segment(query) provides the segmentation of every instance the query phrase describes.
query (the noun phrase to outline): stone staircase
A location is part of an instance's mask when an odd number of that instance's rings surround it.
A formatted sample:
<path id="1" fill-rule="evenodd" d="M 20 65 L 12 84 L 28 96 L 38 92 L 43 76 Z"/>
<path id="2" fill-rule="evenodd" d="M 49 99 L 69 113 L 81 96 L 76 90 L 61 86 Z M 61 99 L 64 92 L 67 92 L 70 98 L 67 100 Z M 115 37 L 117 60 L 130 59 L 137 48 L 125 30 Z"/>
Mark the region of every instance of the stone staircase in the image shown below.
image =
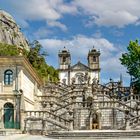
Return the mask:
<path id="1" fill-rule="evenodd" d="M 51 107 L 51 105 L 45 110 L 49 110 L 47 111 L 42 111 L 46 109 L 44 108 L 40 111 L 26 111 L 26 120 L 31 120 L 29 121 L 35 120 L 39 120 L 45 121 L 52 124 L 60 128 L 60 130 L 70 130 L 70 127 L 74 119 L 69 119 L 70 113 L 71 115 L 74 108 L 73 109 L 74 105 L 76 107 L 89 109 L 90 107 L 87 106 L 88 102 L 86 101 L 76 101 L 75 99 L 80 96 L 82 96 L 82 94 L 85 88 L 85 85 L 73 85 L 73 87 L 68 86 L 59 84 L 54 84 L 53 86 L 51 85 L 49 91 L 46 92 L 45 96 L 41 97 L 45 99 L 42 101 L 48 104 L 53 104 Z M 99 100 L 92 102 L 93 106 L 97 104 L 98 104 L 99 108 L 102 109 L 115 109 L 124 113 L 125 115 L 125 111 L 129 111 L 130 112 L 126 115 L 129 115 L 129 121 L 134 122 L 136 115 L 136 108 L 133 107 L 135 106 L 131 106 L 129 102 L 130 100 L 135 101 L 135 102 L 140 100 L 140 96 L 130 95 L 128 97 L 124 97 L 120 99 L 114 96 L 112 96 L 113 91 L 111 85 L 105 86 L 99 85 L 96 90 L 99 94 L 105 96 L 102 98 L 107 98 L 107 100 L 97 101 Z M 106 137 L 112 136 L 111 137 L 119 135 L 132 135 L 136 132 L 132 133 L 129 133 L 129 134 L 125 131 L 127 133 L 123 133 L 119 131 L 116 133 L 112 131 L 111 134 L 107 131 L 103 131 L 102 133 L 94 132 L 93 131 L 89 133 L 75 133 L 75 131 L 63 133 L 59 132 L 50 133 L 49 136 L 53 135 L 57 137 L 63 137 L 67 136 L 64 134 L 67 134 L 69 138 L 71 136 L 79 137 L 80 135 L 84 137 L 91 135 L 91 137 L 95 136 L 98 137 L 102 135 Z M 138 123 L 133 123 L 133 127 L 137 128 L 136 127 L 140 124 Z M 91 85 L 90 86 L 90 92 L 92 92 Z M 124 91 L 126 90 L 127 92 L 127 89 L 123 89 Z"/>

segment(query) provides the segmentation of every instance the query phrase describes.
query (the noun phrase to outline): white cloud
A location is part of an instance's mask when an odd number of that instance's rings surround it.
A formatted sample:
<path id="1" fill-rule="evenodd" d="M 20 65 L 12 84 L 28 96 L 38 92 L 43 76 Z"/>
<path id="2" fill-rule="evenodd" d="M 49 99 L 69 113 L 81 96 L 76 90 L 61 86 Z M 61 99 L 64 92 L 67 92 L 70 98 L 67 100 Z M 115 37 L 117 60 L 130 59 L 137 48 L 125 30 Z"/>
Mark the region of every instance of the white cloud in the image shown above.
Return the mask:
<path id="1" fill-rule="evenodd" d="M 29 21 L 36 21 L 43 20 L 48 22 L 50 26 L 55 26 L 60 28 L 65 31 L 67 30 L 66 26 L 58 21 L 60 19 L 63 17 L 63 14 L 73 14 L 77 12 L 77 10 L 76 6 L 70 3 L 68 4 L 64 3 L 63 0 L 40 0 L 42 1 L 36 0 L 22 0 L 18 1 L 16 0 L 8 1 L 10 0 L 5 0 L 4 3 L 5 5 L 9 5 L 10 8 L 11 6 L 10 10 L 15 16 L 18 21 L 23 21 L 21 22 L 25 24 Z M 24 26 L 25 27 L 28 25 Z"/>
<path id="2" fill-rule="evenodd" d="M 93 46 L 96 46 L 94 47 L 102 52 L 106 52 L 102 54 L 102 57 L 105 58 L 112 54 L 112 52 L 116 52 L 118 51 L 113 44 L 104 38 L 95 38 L 87 37 L 83 35 L 76 35 L 78 36 L 74 36 L 71 40 L 64 39 L 66 40 L 54 39 L 48 39 L 40 40 L 40 41 L 43 45 L 45 47 L 50 51 L 48 52 L 54 52 L 56 54 L 58 50 L 63 48 L 65 46 L 71 51 L 75 58 L 76 57 L 82 57 L 86 56 L 90 48 L 91 50 Z M 78 54 L 77 52 L 78 49 Z"/>
<path id="3" fill-rule="evenodd" d="M 67 31 L 67 29 L 66 25 L 63 24 L 57 21 L 48 21 L 47 24 L 52 27 L 58 27 L 64 31 Z"/>
<path id="4" fill-rule="evenodd" d="M 26 28 L 27 24 L 27 21 L 38 20 L 43 20 L 48 22 L 46 23 L 51 23 L 48 25 L 52 26 L 52 25 L 60 28 L 64 31 L 66 31 L 67 27 L 62 23 L 58 20 L 62 19 L 65 14 L 75 15 L 76 14 L 86 15 L 88 19 L 85 26 L 91 26 L 95 24 L 99 25 L 100 26 L 111 26 L 124 27 L 125 25 L 134 24 L 139 25 L 140 13 L 140 7 L 139 9 L 140 1 L 138 0 L 108 0 L 101 0 L 103 1 L 97 0 L 73 0 L 69 2 L 67 2 L 64 0 L 40 0 L 42 1 L 36 0 L 19 0 L 21 1 L 16 0 L 8 1 L 10 0 L 5 0 L 3 3 L 9 7 L 10 11 L 14 14 L 18 21 L 22 20 L 23 25 L 24 23 Z"/>
<path id="5" fill-rule="evenodd" d="M 33 33 L 33 35 L 35 38 L 36 39 L 46 38 L 48 35 L 53 34 L 51 30 L 49 30 L 45 27 L 42 27 L 40 28 Z"/>
<path id="6" fill-rule="evenodd" d="M 29 0 L 31 1 L 24 0 L 20 0 L 19 2 L 16 0 L 14 0 L 10 2 L 11 6 L 13 6 L 13 10 L 14 8 L 16 13 L 17 12 L 19 16 L 25 20 L 56 20 L 60 18 L 61 16 L 62 15 L 58 13 L 52 6 L 49 1 L 43 0 L 40 1 L 36 0 Z"/>
<path id="7" fill-rule="evenodd" d="M 101 59 L 101 71 L 103 75 L 103 80 L 101 77 L 101 81 L 104 83 L 108 82 L 107 81 L 109 82 L 109 78 L 111 78 L 115 81 L 119 81 L 119 77 L 122 73 L 122 76 L 124 80 L 124 85 L 127 85 L 128 86 L 130 81 L 130 77 L 128 73 L 127 74 L 127 69 L 122 65 L 121 64 L 119 60 L 119 57 L 120 59 L 122 53 L 119 53 L 119 52 L 115 54 L 110 56 L 105 59 Z"/>
<path id="8" fill-rule="evenodd" d="M 114 12 L 110 11 L 105 11 L 101 16 L 100 14 L 100 18 L 96 17 L 95 19 L 95 23 L 98 25 L 112 26 L 113 25 L 120 27 L 122 27 L 128 24 L 135 23 L 138 19 L 138 17 L 131 14 L 129 12 L 123 11 Z"/>
<path id="9" fill-rule="evenodd" d="M 59 13 L 68 14 L 74 14 L 78 13 L 77 7 L 73 4 L 69 4 L 71 3 L 67 4 L 62 4 L 58 6 L 57 4 L 58 10 L 61 12 Z"/>
<path id="10" fill-rule="evenodd" d="M 97 0 L 74 0 L 74 4 L 81 9 L 80 11 L 85 14 L 91 17 L 89 21 L 87 21 L 87 26 L 92 26 L 90 25 L 96 24 L 102 26 L 113 26 L 122 27 L 129 24 L 133 24 L 137 22 L 137 21 L 140 17 L 140 7 L 139 9 L 140 1 L 138 0 L 112 0 L 101 0 L 103 1 Z"/>

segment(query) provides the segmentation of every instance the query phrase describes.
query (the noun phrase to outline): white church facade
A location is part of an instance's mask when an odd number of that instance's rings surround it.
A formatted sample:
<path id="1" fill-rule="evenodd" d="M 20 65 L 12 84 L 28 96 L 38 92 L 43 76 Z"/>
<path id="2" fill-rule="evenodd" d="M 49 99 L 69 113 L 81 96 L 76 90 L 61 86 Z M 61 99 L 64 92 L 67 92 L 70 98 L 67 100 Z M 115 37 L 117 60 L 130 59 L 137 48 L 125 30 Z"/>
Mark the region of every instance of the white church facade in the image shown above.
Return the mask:
<path id="1" fill-rule="evenodd" d="M 60 82 L 61 82 L 68 85 L 75 84 L 82 84 L 84 81 L 84 79 L 87 79 L 87 81 L 90 85 L 91 84 L 93 79 L 95 79 L 99 81 L 100 77 L 100 59 L 99 61 L 100 52 L 98 51 L 94 48 L 93 49 L 89 51 L 87 58 L 88 62 L 88 64 L 87 66 L 79 61 L 75 65 L 71 65 L 71 55 L 69 51 L 64 48 L 63 50 L 59 52 L 58 57 L 59 55 L 59 76 Z"/>

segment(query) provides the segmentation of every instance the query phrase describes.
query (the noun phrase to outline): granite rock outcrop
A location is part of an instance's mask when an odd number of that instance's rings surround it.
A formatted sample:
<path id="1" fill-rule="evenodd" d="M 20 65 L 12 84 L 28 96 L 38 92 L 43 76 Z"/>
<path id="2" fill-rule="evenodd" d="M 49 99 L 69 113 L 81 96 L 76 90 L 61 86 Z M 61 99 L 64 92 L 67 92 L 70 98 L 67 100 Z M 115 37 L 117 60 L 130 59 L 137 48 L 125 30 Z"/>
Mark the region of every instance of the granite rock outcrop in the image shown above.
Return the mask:
<path id="1" fill-rule="evenodd" d="M 0 42 L 2 42 L 8 44 L 17 45 L 15 46 L 26 48 L 24 49 L 29 50 L 29 44 L 27 40 L 23 34 L 20 30 L 20 28 L 15 21 L 12 16 L 8 13 L 2 10 L 0 10 Z"/>

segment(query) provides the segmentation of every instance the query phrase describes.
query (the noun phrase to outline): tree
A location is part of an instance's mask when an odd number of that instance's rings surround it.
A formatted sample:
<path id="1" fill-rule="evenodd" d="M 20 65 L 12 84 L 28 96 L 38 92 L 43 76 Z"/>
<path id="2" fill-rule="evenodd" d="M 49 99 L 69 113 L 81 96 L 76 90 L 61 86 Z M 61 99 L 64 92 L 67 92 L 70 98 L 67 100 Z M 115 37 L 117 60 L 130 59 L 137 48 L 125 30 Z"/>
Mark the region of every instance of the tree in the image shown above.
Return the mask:
<path id="1" fill-rule="evenodd" d="M 132 78 L 132 83 L 131 83 L 137 93 L 140 92 L 140 46 L 138 40 L 134 41 L 130 41 L 130 42 L 127 48 L 128 52 L 121 55 L 123 56 L 120 58 L 121 64 L 125 66 L 126 67 L 128 71 L 127 71 L 130 75 Z"/>
<path id="2" fill-rule="evenodd" d="M 31 47 L 30 52 L 29 52 L 27 57 L 29 61 L 36 70 L 37 72 L 40 76 L 45 82 L 49 81 L 53 82 L 57 82 L 58 80 L 58 74 L 57 70 L 55 70 L 52 66 L 48 66 L 45 60 L 46 56 L 48 56 L 48 53 L 44 50 L 43 49 L 41 45 L 38 41 L 34 41 L 31 45 Z"/>
<path id="3" fill-rule="evenodd" d="M 39 66 L 41 62 L 41 64 L 44 63 L 45 63 L 45 57 L 47 56 L 47 52 L 46 54 L 43 50 L 42 52 L 42 47 L 40 43 L 39 42 L 35 40 L 34 42 L 30 44 L 31 48 L 30 47 L 30 51 L 28 55 L 29 56 L 27 56 L 31 64 L 36 63 L 34 62 L 38 62 L 38 64 Z"/>

